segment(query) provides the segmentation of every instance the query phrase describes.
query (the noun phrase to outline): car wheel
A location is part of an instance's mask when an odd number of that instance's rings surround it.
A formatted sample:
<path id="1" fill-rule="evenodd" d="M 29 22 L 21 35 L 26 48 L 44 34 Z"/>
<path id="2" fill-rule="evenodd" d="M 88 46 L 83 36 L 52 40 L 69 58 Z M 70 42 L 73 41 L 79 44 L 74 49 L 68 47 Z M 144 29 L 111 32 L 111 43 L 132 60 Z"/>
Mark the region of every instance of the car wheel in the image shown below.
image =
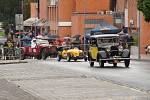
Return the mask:
<path id="1" fill-rule="evenodd" d="M 113 67 L 117 67 L 117 63 L 113 63 Z"/>
<path id="2" fill-rule="evenodd" d="M 93 67 L 94 66 L 94 62 L 90 61 L 89 64 L 90 62 L 90 67 Z"/>
<path id="3" fill-rule="evenodd" d="M 45 60 L 46 60 L 47 56 L 46 58 L 46 49 L 43 49 L 41 55 L 42 55 L 42 59 Z"/>
<path id="4" fill-rule="evenodd" d="M 86 62 L 87 61 L 87 57 L 84 57 L 84 61 Z"/>
<path id="5" fill-rule="evenodd" d="M 61 61 L 62 57 L 61 59 L 61 55 L 57 55 L 57 61 Z"/>
<path id="6" fill-rule="evenodd" d="M 97 60 L 99 63 L 99 67 L 103 68 L 104 66 L 104 60 L 103 62 L 101 54 L 98 54 L 97 56 Z"/>
<path id="7" fill-rule="evenodd" d="M 102 69 L 104 66 L 104 60 L 103 62 L 100 58 L 99 61 L 99 65 Z"/>
<path id="8" fill-rule="evenodd" d="M 75 63 L 77 60 L 77 58 L 74 58 Z"/>
<path id="9" fill-rule="evenodd" d="M 67 56 L 67 60 L 69 63 L 71 59 L 71 55 L 69 53 Z"/>
<path id="10" fill-rule="evenodd" d="M 130 64 L 130 60 L 126 59 L 125 61 L 124 59 L 125 67 L 128 68 Z"/>
<path id="11" fill-rule="evenodd" d="M 41 56 L 40 55 L 36 57 L 38 58 L 36 59 L 41 60 Z"/>

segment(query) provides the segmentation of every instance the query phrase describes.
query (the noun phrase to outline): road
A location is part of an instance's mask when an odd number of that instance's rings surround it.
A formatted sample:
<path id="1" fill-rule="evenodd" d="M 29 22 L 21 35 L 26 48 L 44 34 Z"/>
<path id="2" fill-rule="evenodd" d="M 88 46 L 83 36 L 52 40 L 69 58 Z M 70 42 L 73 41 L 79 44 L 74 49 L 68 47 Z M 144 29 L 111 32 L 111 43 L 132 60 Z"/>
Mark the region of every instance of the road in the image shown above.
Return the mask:
<path id="1" fill-rule="evenodd" d="M 115 68 L 110 64 L 105 63 L 105 68 L 99 68 L 99 67 L 98 63 L 95 63 L 95 67 L 90 67 L 88 62 L 78 61 L 78 63 L 76 62 L 66 62 L 65 60 L 58 63 L 54 62 L 56 61 L 50 62 L 45 62 L 48 64 L 52 66 L 59 67 L 63 68 L 68 69 L 74 70 L 78 72 L 82 72 L 87 73 L 91 75 L 91 74 L 95 77 L 101 79 L 113 82 L 114 83 L 123 85 L 128 86 L 132 88 L 138 89 L 142 91 L 150 92 L 150 62 L 135 61 L 131 61 L 130 68 L 126 68 L 124 67 L 124 63 L 120 63 L 119 62 L 118 67 Z"/>
<path id="2" fill-rule="evenodd" d="M 28 60 L 27 59 L 28 63 L 20 64 L 0 65 L 0 100 L 57 100 L 150 100 L 150 95 L 149 91 L 150 87 L 149 85 L 150 81 L 150 75 L 149 62 L 142 62 L 132 61 L 130 68 L 123 68 L 124 64 L 119 64 L 119 67 L 113 68 L 107 64 L 105 68 L 98 68 L 98 64 L 93 68 L 89 67 L 89 63 L 81 61 L 75 62 L 68 62 L 64 61 L 58 62 L 54 59 L 49 59 L 45 61 L 33 60 Z"/>

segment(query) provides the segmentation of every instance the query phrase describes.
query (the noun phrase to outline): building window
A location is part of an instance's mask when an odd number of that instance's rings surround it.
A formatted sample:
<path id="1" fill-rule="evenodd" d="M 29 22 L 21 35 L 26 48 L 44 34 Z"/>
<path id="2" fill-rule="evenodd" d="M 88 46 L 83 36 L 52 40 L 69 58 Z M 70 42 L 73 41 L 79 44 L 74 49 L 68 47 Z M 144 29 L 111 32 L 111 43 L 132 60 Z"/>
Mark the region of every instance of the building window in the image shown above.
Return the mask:
<path id="1" fill-rule="evenodd" d="M 99 24 L 103 22 L 103 19 L 86 19 L 85 22 L 85 24 Z"/>
<path id="2" fill-rule="evenodd" d="M 59 0 L 51 0 L 49 1 L 50 5 L 57 5 L 58 1 Z"/>
<path id="3" fill-rule="evenodd" d="M 112 11 L 116 11 L 117 0 L 111 0 L 110 5 L 110 10 Z"/>

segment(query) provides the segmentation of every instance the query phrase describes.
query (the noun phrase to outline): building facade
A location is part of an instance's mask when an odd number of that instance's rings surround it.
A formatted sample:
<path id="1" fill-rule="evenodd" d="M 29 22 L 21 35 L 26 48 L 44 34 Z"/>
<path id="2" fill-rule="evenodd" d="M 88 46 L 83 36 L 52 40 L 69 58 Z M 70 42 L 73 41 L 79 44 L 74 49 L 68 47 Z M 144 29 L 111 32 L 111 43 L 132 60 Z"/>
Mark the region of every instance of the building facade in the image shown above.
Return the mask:
<path id="1" fill-rule="evenodd" d="M 113 8 L 112 1 L 114 0 L 39 0 L 39 19 L 47 19 L 49 22 L 49 34 L 55 35 L 59 35 L 61 37 L 68 36 L 72 36 L 78 34 L 80 34 L 82 37 L 86 31 L 92 28 L 95 28 L 98 23 L 95 22 L 97 21 L 104 20 L 108 22 L 109 24 L 113 24 L 113 15 L 111 14 L 112 6 Z M 35 5 L 31 4 L 31 9 L 32 7 L 31 13 L 31 17 L 35 16 L 35 14 L 37 10 L 34 10 Z M 92 22 L 90 23 L 85 23 L 87 22 Z"/>

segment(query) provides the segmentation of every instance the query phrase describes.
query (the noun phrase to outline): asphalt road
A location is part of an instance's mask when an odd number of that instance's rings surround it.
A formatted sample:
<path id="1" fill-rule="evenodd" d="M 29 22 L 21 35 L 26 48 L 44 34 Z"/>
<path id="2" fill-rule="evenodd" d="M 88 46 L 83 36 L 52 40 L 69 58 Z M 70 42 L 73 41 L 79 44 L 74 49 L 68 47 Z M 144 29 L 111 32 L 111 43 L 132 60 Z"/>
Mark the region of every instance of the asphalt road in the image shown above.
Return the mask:
<path id="1" fill-rule="evenodd" d="M 81 61 L 75 62 L 66 62 L 65 60 L 57 63 L 56 59 L 47 59 L 46 61 L 29 59 L 28 63 L 18 64 L 0 65 L 0 100 L 57 100 L 150 100 L 150 95 L 149 91 L 150 87 L 149 85 L 150 81 L 150 77 L 149 71 L 150 73 L 149 65 L 150 63 L 146 62 L 142 62 L 132 61 L 130 68 L 125 68 L 123 63 L 118 65 L 120 66 L 116 68 L 112 68 L 111 65 L 106 64 L 106 68 L 98 68 L 98 64 L 93 68 L 90 67 L 88 62 Z"/>
<path id="2" fill-rule="evenodd" d="M 95 67 L 91 68 L 88 62 L 81 61 L 83 60 L 76 62 L 67 62 L 64 60 L 60 61 L 62 62 L 56 62 L 55 60 L 53 61 L 47 61 L 46 63 L 52 66 L 68 69 L 73 70 L 79 72 L 81 72 L 92 75 L 97 78 L 112 82 L 116 84 L 124 85 L 129 87 L 132 88 L 137 89 L 141 91 L 143 91 L 150 92 L 150 62 L 140 61 L 131 61 L 130 68 L 126 68 L 124 67 L 124 63 L 119 63 L 117 68 L 112 67 L 112 64 L 105 64 L 105 68 L 99 68 L 99 67 L 98 63 L 95 63 Z"/>

